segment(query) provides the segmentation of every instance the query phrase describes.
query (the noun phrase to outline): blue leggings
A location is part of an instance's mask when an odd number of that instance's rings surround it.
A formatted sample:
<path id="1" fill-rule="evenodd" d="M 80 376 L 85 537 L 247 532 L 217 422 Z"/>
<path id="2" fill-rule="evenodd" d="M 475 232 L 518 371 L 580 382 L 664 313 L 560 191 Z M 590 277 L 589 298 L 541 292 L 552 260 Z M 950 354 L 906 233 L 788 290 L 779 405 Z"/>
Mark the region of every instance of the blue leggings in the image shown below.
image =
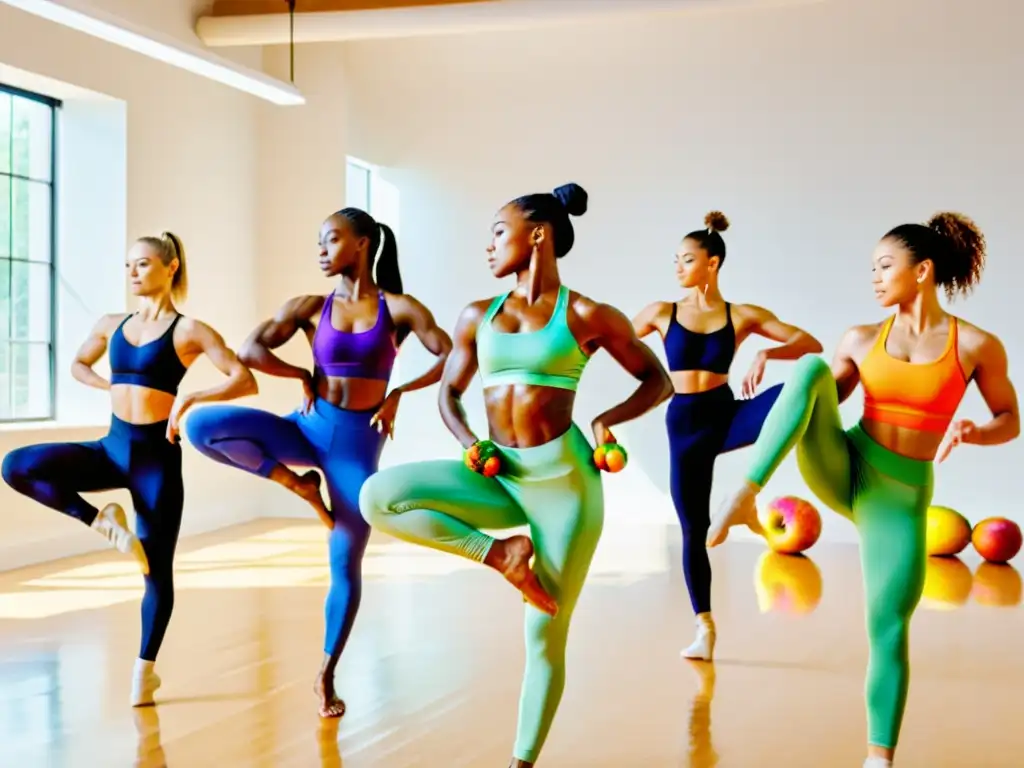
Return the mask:
<path id="1" fill-rule="evenodd" d="M 323 473 L 334 523 L 329 539 L 331 582 L 325 606 L 326 626 L 324 652 L 335 659 L 341 655 L 357 614 L 361 597 L 361 564 L 370 531 L 359 510 L 359 495 L 363 484 L 377 469 L 385 438 L 369 422 L 376 410 L 348 411 L 319 399 L 309 414 L 294 412 L 284 417 L 254 408 L 230 405 L 215 405 L 196 409 L 186 418 L 185 431 L 189 440 L 201 453 L 214 460 L 266 478 L 276 466 L 315 467 Z"/>
<path id="2" fill-rule="evenodd" d="M 148 558 L 149 574 L 144 577 L 145 591 L 142 603 L 142 634 L 139 658 L 155 662 L 174 607 L 173 561 L 181 523 L 184 498 L 181 447 L 166 440 L 167 421 L 137 426 L 113 417 L 108 435 L 97 441 L 81 443 L 50 443 L 25 446 L 7 454 L 2 465 L 2 478 L 14 490 L 44 505 L 91 525 L 98 514 L 97 508 L 83 499 L 80 493 L 126 489 L 130 492 L 136 516 L 136 533 Z"/>
<path id="3" fill-rule="evenodd" d="M 670 444 L 670 482 L 671 494 L 683 532 L 683 570 L 694 612 L 698 614 L 711 611 L 711 569 L 706 546 L 706 538 L 710 523 L 710 499 L 715 461 L 719 455 L 754 444 L 763 424 L 782 389 L 782 384 L 771 387 L 749 400 L 736 400 L 728 383 L 707 391 L 693 394 L 676 394 L 670 401 L 666 416 L 666 423 Z"/>

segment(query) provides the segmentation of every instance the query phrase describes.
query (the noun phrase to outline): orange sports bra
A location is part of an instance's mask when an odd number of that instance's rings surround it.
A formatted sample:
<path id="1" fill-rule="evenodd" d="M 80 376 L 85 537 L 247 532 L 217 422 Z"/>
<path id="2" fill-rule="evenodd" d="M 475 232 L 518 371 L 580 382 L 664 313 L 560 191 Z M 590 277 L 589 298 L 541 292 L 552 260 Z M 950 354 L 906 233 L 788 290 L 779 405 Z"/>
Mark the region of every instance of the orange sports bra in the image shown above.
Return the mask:
<path id="1" fill-rule="evenodd" d="M 928 363 L 913 363 L 899 360 L 889 355 L 885 349 L 888 335 L 895 319 L 895 314 L 886 321 L 877 340 L 860 366 L 860 377 L 864 392 L 864 419 L 906 428 L 937 433 L 945 433 L 967 388 L 968 380 L 961 366 L 958 353 L 958 320 L 951 316 L 948 340 L 943 353 L 935 360 Z"/>

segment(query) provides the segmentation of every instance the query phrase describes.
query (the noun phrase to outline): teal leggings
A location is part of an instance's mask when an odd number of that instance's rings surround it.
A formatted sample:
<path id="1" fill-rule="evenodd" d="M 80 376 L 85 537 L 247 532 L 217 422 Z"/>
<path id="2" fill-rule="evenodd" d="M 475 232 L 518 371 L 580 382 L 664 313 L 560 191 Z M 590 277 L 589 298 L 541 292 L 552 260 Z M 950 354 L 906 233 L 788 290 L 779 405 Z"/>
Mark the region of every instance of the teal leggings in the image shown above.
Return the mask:
<path id="1" fill-rule="evenodd" d="M 536 552 L 534 569 L 542 585 L 558 603 L 557 616 L 552 617 L 527 604 L 525 608 L 526 667 L 521 692 L 514 758 L 535 763 L 548 734 L 564 690 L 566 644 L 571 617 L 585 580 L 603 528 L 604 510 L 602 482 L 592 458 L 592 447 L 574 424 L 566 434 L 540 446 L 523 449 L 501 447 L 503 470 L 498 477 L 489 479 L 450 459 L 401 465 L 382 470 L 365 482 L 360 494 L 360 511 L 371 525 L 400 539 L 482 562 L 495 539 L 479 529 L 506 529 L 528 525 Z"/>
<path id="2" fill-rule="evenodd" d="M 866 697 L 869 744 L 895 750 L 903 718 L 910 676 L 908 647 L 909 623 L 923 591 L 926 561 L 926 513 L 933 491 L 933 464 L 895 454 L 873 440 L 859 425 L 844 432 L 840 420 L 836 383 L 827 364 L 817 356 L 806 356 L 796 363 L 790 381 L 786 383 L 755 444 L 748 479 L 762 488 L 795 445 L 799 468 L 806 483 L 822 503 L 853 521 L 859 533 L 870 654 L 866 684 Z"/>

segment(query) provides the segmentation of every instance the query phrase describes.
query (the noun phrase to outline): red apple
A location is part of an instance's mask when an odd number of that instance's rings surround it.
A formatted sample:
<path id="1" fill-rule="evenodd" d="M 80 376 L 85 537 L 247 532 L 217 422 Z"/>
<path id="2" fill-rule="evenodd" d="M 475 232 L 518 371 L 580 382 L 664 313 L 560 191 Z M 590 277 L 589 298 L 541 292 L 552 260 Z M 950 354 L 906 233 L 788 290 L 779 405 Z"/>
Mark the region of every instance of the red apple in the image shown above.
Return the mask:
<path id="1" fill-rule="evenodd" d="M 1014 521 L 1001 517 L 993 517 L 980 521 L 975 527 L 972 534 L 972 542 L 976 550 L 986 561 L 994 563 L 1005 563 L 1015 557 L 1022 547 L 1022 533 L 1020 528 Z"/>
<path id="2" fill-rule="evenodd" d="M 793 496 L 784 496 L 774 500 L 766 507 L 759 511 L 758 518 L 764 530 L 769 547 L 774 551 L 783 554 L 795 554 L 805 551 L 815 544 L 821 534 L 821 518 L 816 508 L 806 500 Z"/>

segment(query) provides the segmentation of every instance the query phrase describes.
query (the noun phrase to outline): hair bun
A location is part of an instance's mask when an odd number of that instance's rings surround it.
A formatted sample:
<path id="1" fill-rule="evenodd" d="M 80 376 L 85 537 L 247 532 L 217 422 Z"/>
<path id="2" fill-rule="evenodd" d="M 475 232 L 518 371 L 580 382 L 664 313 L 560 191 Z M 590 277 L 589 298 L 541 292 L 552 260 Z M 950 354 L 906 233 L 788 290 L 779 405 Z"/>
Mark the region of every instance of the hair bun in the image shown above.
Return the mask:
<path id="1" fill-rule="evenodd" d="M 568 214 L 574 216 L 581 216 L 586 213 L 588 205 L 588 194 L 582 186 L 574 183 L 569 183 L 556 188 L 552 193 L 557 200 L 564 206 Z"/>
<path id="2" fill-rule="evenodd" d="M 729 227 L 729 221 L 725 214 L 720 211 L 712 211 L 707 213 L 704 219 L 705 226 L 711 231 L 720 233 L 726 231 Z"/>

